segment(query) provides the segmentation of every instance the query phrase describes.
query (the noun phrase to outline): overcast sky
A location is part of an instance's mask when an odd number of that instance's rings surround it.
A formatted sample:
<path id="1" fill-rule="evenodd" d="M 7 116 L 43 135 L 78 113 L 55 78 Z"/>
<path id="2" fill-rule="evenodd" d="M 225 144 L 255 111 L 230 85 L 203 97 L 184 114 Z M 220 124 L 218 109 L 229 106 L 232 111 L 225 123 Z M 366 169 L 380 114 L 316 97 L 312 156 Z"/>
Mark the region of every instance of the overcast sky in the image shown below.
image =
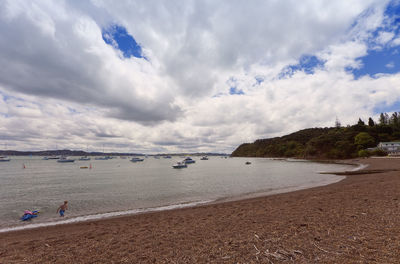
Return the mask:
<path id="1" fill-rule="evenodd" d="M 285 0 L 279 1 L 259 0 L 247 1 L 243 0 L 111 1 L 103 0 L 81 1 L 38 0 L 34 1 L 0 0 L 0 144 L 0 148 L 23 150 L 64 149 L 99 151 L 114 151 L 151 153 L 166 152 L 231 152 L 240 144 L 258 139 L 284 135 L 304 128 L 333 126 L 337 117 L 343 125 L 355 123 L 360 117 L 366 121 L 370 116 L 376 119 L 380 112 L 400 111 L 400 2 L 379 0 L 307 1 Z"/>

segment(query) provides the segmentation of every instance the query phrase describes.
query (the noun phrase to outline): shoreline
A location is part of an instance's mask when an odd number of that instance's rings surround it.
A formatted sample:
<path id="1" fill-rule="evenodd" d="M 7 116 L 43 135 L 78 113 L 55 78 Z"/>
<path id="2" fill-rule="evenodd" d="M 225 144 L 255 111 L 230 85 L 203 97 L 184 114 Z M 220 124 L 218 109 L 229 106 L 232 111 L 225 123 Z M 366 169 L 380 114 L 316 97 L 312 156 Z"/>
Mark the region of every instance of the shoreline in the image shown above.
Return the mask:
<path id="1" fill-rule="evenodd" d="M 77 259 L 82 263 L 171 263 L 175 262 L 184 263 L 257 263 L 281 263 L 291 261 L 298 263 L 347 263 L 351 262 L 386 263 L 396 263 L 400 254 L 400 244 L 397 239 L 400 235 L 400 228 L 396 225 L 400 220 L 398 213 L 400 205 L 398 191 L 400 187 L 399 165 L 396 159 L 365 159 L 356 161 L 370 164 L 368 170 L 386 170 L 380 173 L 348 175 L 344 180 L 324 186 L 236 201 L 230 201 L 174 210 L 147 213 L 29 230 L 29 232 L 19 231 L 2 233 L 0 239 L 0 263 L 18 263 L 28 261 L 32 263 L 70 263 Z"/>
<path id="2" fill-rule="evenodd" d="M 130 209 L 119 211 L 102 212 L 94 214 L 78 216 L 73 217 L 54 221 L 50 221 L 35 223 L 26 223 L 22 225 L 4 227 L 0 227 L 0 234 L 11 232 L 26 231 L 61 225 L 77 224 L 86 222 L 106 220 L 107 219 L 144 214 L 163 211 L 178 210 L 185 208 L 194 208 L 198 206 L 217 204 L 221 203 L 239 201 L 256 198 L 299 191 L 308 189 L 315 188 L 337 183 L 345 179 L 346 172 L 353 171 L 357 171 L 364 168 L 369 165 L 354 163 L 349 163 L 333 161 L 326 161 L 300 160 L 303 162 L 315 162 L 328 163 L 340 165 L 351 165 L 356 167 L 348 171 L 334 172 L 318 172 L 316 173 L 332 175 L 332 179 L 321 181 L 316 184 L 305 184 L 297 186 L 282 187 L 282 188 L 267 190 L 262 190 L 255 192 L 239 194 L 239 195 L 218 198 L 214 200 L 203 200 L 183 202 L 175 204 L 168 204 L 156 207 Z M 300 161 L 292 161 L 289 159 L 280 159 L 289 162 L 300 162 Z M 338 176 L 334 180 L 333 175 Z"/>

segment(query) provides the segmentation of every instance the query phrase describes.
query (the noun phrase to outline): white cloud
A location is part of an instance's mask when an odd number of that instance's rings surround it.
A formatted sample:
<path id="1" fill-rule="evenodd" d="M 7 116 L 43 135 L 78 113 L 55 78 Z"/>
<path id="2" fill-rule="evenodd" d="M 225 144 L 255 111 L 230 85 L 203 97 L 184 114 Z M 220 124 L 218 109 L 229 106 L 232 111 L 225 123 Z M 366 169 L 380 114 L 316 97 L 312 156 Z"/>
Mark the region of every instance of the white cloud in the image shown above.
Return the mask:
<path id="1" fill-rule="evenodd" d="M 390 68 L 394 68 L 395 65 L 394 62 L 389 62 L 389 63 L 385 65 L 385 67 Z"/>
<path id="2" fill-rule="evenodd" d="M 20 149 L 67 148 L 86 149 L 101 151 L 103 143 L 110 150 L 143 152 L 218 151 L 232 151 L 238 144 L 261 138 L 282 135 L 302 128 L 318 126 L 332 126 L 337 115 L 343 124 L 354 123 L 358 118 L 371 116 L 375 105 L 392 103 L 400 99 L 399 75 L 386 75 L 355 79 L 344 69 L 363 67 L 358 59 L 367 54 L 368 44 L 374 30 L 384 23 L 383 11 L 387 1 L 303 1 L 300 5 L 299 1 L 167 1 L 117 1 L 67 2 L 38 1 L 32 2 L 0 0 L 0 32 L 0 93 L 10 99 L 0 100 L 0 138 Z M 148 60 L 123 57 L 121 52 L 103 41 L 100 29 L 114 23 L 124 26 L 142 47 Z M 325 63 L 311 75 L 298 70 L 283 80 L 278 77 L 283 68 L 297 63 L 302 55 L 315 55 Z M 394 36 L 389 32 L 382 32 L 374 41 L 381 45 L 389 43 Z M 229 95 L 229 79 L 233 77 L 238 90 L 242 90 L 245 95 Z M 258 84 L 255 76 L 261 76 L 264 81 Z"/>

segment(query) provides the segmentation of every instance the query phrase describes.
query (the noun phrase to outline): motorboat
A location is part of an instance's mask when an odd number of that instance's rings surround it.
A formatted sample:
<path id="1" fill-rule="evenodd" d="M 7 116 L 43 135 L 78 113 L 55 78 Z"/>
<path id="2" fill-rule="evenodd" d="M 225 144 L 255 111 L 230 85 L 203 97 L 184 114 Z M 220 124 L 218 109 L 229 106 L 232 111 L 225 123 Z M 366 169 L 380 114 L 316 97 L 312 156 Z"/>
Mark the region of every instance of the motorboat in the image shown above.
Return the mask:
<path id="1" fill-rule="evenodd" d="M 206 156 L 204 156 L 200 159 L 203 160 L 207 160 L 210 159 Z"/>
<path id="2" fill-rule="evenodd" d="M 129 161 L 134 162 L 141 162 L 145 160 L 142 158 L 134 157 Z"/>
<path id="3" fill-rule="evenodd" d="M 78 159 L 81 161 L 86 161 L 91 160 L 91 158 L 87 156 L 84 156 Z"/>
<path id="4" fill-rule="evenodd" d="M 57 162 L 63 163 L 74 162 L 75 160 L 74 159 L 70 159 L 66 157 L 62 157 L 58 159 Z"/>
<path id="5" fill-rule="evenodd" d="M 165 156 L 164 155 L 164 159 L 169 159 L 173 158 L 169 155 Z"/>
<path id="6" fill-rule="evenodd" d="M 0 162 L 6 162 L 11 161 L 9 160 L 11 159 L 6 156 L 0 156 Z"/>
<path id="7" fill-rule="evenodd" d="M 46 160 L 55 159 L 60 159 L 60 156 L 51 156 L 46 158 L 48 159 Z"/>
<path id="8" fill-rule="evenodd" d="M 196 163 L 195 162 L 195 160 L 191 159 L 193 158 L 187 157 L 182 161 L 186 164 Z"/>
<path id="9" fill-rule="evenodd" d="M 187 164 L 183 161 L 182 162 L 178 162 L 172 166 L 174 169 L 187 168 Z"/>
<path id="10" fill-rule="evenodd" d="M 247 165 L 250 165 L 252 163 L 248 161 L 244 163 Z"/>

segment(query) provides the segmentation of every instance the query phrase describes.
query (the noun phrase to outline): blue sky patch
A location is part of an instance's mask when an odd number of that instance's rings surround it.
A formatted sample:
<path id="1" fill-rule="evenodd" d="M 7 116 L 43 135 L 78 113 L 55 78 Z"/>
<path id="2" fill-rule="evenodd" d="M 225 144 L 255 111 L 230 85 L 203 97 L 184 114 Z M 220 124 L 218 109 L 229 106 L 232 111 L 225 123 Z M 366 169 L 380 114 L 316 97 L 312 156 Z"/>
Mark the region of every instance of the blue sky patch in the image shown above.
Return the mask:
<path id="1" fill-rule="evenodd" d="M 261 83 L 265 81 L 264 77 L 260 76 L 256 76 L 255 75 L 256 85 L 260 85 Z"/>
<path id="2" fill-rule="evenodd" d="M 352 72 L 356 80 L 357 79 L 363 76 L 368 75 L 372 76 L 379 73 L 388 74 L 392 74 L 396 73 L 400 71 L 400 47 L 387 47 L 380 50 L 370 50 L 366 56 L 360 58 L 362 64 L 361 68 L 357 69 L 349 68 L 347 70 Z"/>
<path id="3" fill-rule="evenodd" d="M 384 14 L 384 24 L 371 33 L 371 37 L 369 38 L 367 43 L 368 47 L 368 55 L 358 58 L 362 64 L 359 69 L 350 68 L 346 68 L 347 71 L 352 73 L 355 79 L 368 75 L 373 77 L 376 74 L 394 74 L 400 72 L 400 46 L 392 41 L 400 36 L 400 1 L 392 1 L 386 8 Z M 383 43 L 380 37 L 386 33 L 388 37 Z"/>
<path id="4" fill-rule="evenodd" d="M 374 107 L 373 112 L 374 114 L 378 114 L 388 112 L 388 113 L 393 112 L 399 112 L 400 110 L 400 101 L 398 101 L 390 105 L 378 105 Z"/>
<path id="5" fill-rule="evenodd" d="M 229 92 L 230 95 L 242 95 L 244 94 L 243 90 L 239 89 L 236 88 L 238 87 L 230 87 Z"/>
<path id="6" fill-rule="evenodd" d="M 133 36 L 132 36 L 127 32 L 126 28 L 120 25 L 113 25 L 109 27 L 102 29 L 102 36 L 104 41 L 115 48 L 120 50 L 125 58 L 135 57 L 138 58 L 144 58 L 141 47 L 136 41 Z"/>
<path id="7" fill-rule="evenodd" d="M 325 62 L 319 59 L 315 56 L 309 55 L 304 55 L 299 59 L 299 63 L 294 65 L 290 65 L 284 68 L 279 75 L 279 79 L 292 76 L 295 72 L 299 71 L 303 71 L 307 74 L 312 74 L 314 73 L 316 68 L 320 68 L 323 67 Z"/>
<path id="8" fill-rule="evenodd" d="M 234 77 L 230 77 L 226 82 L 229 87 L 229 94 L 232 95 L 242 95 L 244 94 L 243 90 L 237 88 L 238 84 L 238 82 L 236 78 Z"/>

